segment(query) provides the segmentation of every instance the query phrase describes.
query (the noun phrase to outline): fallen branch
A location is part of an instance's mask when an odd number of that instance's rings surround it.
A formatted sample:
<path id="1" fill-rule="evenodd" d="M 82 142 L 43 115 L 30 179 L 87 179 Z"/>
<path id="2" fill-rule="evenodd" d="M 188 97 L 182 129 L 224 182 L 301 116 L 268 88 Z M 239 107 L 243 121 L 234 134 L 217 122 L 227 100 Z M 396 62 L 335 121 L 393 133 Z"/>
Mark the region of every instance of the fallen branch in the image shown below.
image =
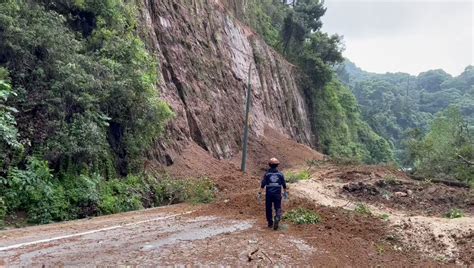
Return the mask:
<path id="1" fill-rule="evenodd" d="M 460 155 L 458 153 L 457 157 L 465 163 L 469 165 L 474 166 L 474 162 L 470 161 L 466 159 Z"/>
<path id="2" fill-rule="evenodd" d="M 466 183 L 459 181 L 450 180 L 436 179 L 428 179 L 424 177 L 420 176 L 416 176 L 414 175 L 408 174 L 409 177 L 414 180 L 421 181 L 430 181 L 434 183 L 440 183 L 444 184 L 448 186 L 459 187 L 466 188 L 470 188 L 470 186 Z"/>
<path id="3" fill-rule="evenodd" d="M 258 253 L 259 248 L 256 249 L 250 253 L 248 255 L 248 262 L 251 262 L 253 260 L 252 255 L 254 255 L 257 251 Z"/>
<path id="4" fill-rule="evenodd" d="M 269 260 L 272 265 L 273 263 L 273 262 L 271 258 L 263 251 L 260 252 Z"/>

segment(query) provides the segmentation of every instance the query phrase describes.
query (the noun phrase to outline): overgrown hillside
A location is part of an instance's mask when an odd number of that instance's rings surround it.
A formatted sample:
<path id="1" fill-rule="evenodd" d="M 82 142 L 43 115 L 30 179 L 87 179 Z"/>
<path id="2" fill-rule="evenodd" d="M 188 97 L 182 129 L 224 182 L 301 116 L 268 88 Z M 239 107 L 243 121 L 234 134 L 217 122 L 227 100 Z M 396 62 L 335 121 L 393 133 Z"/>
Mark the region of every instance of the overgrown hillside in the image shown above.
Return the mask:
<path id="1" fill-rule="evenodd" d="M 114 0 L 102 1 L 70 1 L 66 0 L 40 1 L 23 1 L 11 0 L 0 3 L 0 187 L 0 211 L 26 211 L 31 222 L 46 222 L 128 210 L 142 207 L 141 192 L 144 188 L 143 178 L 131 176 L 122 182 L 115 179 L 142 171 L 143 154 L 160 134 L 172 113 L 168 105 L 160 100 L 156 86 L 158 75 L 156 71 L 157 63 L 147 50 L 137 34 L 137 5 Z"/>

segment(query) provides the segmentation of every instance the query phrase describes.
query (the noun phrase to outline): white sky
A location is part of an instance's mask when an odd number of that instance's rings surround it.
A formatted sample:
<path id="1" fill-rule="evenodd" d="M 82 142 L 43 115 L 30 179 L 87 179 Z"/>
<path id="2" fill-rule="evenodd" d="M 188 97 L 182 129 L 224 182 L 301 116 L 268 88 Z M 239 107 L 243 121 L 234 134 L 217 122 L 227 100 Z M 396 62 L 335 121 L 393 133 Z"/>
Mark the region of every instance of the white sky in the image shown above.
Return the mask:
<path id="1" fill-rule="evenodd" d="M 474 25 L 473 21 L 474 7 L 474 0 L 331 0 L 325 0 L 327 11 L 323 19 L 323 30 L 331 34 L 336 33 L 343 35 L 346 48 L 344 55 L 364 70 L 378 73 L 393 72 L 405 72 L 416 75 L 424 71 L 441 68 L 453 75 L 459 75 L 467 65 L 473 65 L 474 59 Z"/>

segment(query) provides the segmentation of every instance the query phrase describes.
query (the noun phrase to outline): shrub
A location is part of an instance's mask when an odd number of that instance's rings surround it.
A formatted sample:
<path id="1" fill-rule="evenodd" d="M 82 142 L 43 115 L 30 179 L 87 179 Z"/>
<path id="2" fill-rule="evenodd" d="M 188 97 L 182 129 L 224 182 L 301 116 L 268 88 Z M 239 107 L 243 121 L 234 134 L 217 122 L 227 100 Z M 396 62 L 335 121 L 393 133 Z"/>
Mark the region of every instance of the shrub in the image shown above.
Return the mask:
<path id="1" fill-rule="evenodd" d="M 286 182 L 290 183 L 294 183 L 301 180 L 307 180 L 311 178 L 311 175 L 308 170 L 307 172 L 306 170 L 298 173 L 290 172 L 288 172 L 285 178 Z"/>
<path id="2" fill-rule="evenodd" d="M 284 216 L 284 220 L 287 220 L 295 224 L 316 224 L 321 222 L 322 220 L 320 216 L 316 213 L 308 209 L 304 208 L 298 208 L 290 211 Z"/>
<path id="3" fill-rule="evenodd" d="M 22 210 L 26 211 L 30 222 L 35 223 L 47 223 L 56 220 L 64 220 L 69 218 L 67 213 L 69 206 L 68 200 L 66 198 L 64 188 L 53 177 L 46 161 L 43 161 L 33 157 L 29 159 L 25 170 L 21 170 L 17 168 L 13 168 L 6 179 L 2 181 L 5 200 L 9 211 L 18 210 Z"/>
<path id="4" fill-rule="evenodd" d="M 59 178 L 54 178 L 46 161 L 35 158 L 29 158 L 25 169 L 12 168 L 7 179 L 0 179 L 0 226 L 3 225 L 3 220 L 6 214 L 18 211 L 27 211 L 28 221 L 32 223 L 48 223 L 54 221 L 59 221 L 137 210 L 149 207 L 185 202 L 196 203 L 208 203 L 213 201 L 215 197 L 215 186 L 208 178 L 200 179 L 174 180 L 167 177 L 160 180 L 152 177 L 141 175 L 130 175 L 125 178 L 105 180 L 101 175 L 97 174 L 75 176 L 64 174 Z"/>
<path id="5" fill-rule="evenodd" d="M 200 203 L 209 203 L 213 201 L 215 197 L 215 187 L 212 181 L 207 178 L 196 180 L 187 179 L 185 180 L 173 180 L 166 178 L 159 182 L 156 186 L 154 186 L 156 194 L 155 193 L 156 201 L 155 199 L 157 205 L 167 204 L 171 204 L 183 202 Z"/>
<path id="6" fill-rule="evenodd" d="M 358 203 L 360 204 L 357 204 L 355 209 L 354 210 L 358 213 L 364 215 L 372 215 L 372 213 L 367 205 L 362 203 Z"/>
<path id="7" fill-rule="evenodd" d="M 194 204 L 203 203 L 209 203 L 213 201 L 215 197 L 215 193 L 216 189 L 212 181 L 207 178 L 203 178 L 205 179 L 201 179 L 188 182 L 185 188 L 188 193 L 188 197 L 186 201 Z"/>
<path id="8" fill-rule="evenodd" d="M 451 219 L 460 218 L 464 217 L 464 212 L 462 210 L 455 208 L 453 209 L 451 209 L 446 215 L 447 218 Z"/>
<path id="9" fill-rule="evenodd" d="M 71 205 L 70 211 L 69 213 L 75 217 L 82 218 L 99 214 L 99 207 L 100 195 L 98 187 L 100 181 L 104 180 L 99 174 L 94 174 L 90 176 L 85 175 L 75 176 L 65 176 L 61 182 L 66 190 L 66 195 Z"/>
<path id="10" fill-rule="evenodd" d="M 134 184 L 136 177 L 134 176 L 130 176 L 125 180 L 121 180 L 115 179 L 107 181 L 103 181 L 99 186 L 99 194 L 100 198 L 99 203 L 99 209 L 101 214 L 110 214 L 129 211 L 142 209 L 144 208 L 141 200 L 142 196 L 141 189 L 145 184 Z"/>

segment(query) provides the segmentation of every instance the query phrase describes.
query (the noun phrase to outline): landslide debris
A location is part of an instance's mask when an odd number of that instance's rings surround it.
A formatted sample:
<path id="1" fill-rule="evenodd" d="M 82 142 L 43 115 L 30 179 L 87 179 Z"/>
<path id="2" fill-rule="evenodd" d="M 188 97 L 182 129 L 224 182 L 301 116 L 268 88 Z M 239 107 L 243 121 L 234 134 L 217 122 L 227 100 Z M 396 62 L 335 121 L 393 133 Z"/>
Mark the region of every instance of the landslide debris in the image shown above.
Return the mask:
<path id="1" fill-rule="evenodd" d="M 374 204 L 379 204 L 396 209 L 406 211 L 414 215 L 438 216 L 443 217 L 452 209 L 458 209 L 467 214 L 474 215 L 474 196 L 472 191 L 468 189 L 456 187 L 452 187 L 441 184 L 427 183 L 396 179 L 391 177 L 388 179 L 378 179 L 366 181 L 349 182 L 343 186 L 342 190 L 344 194 L 353 199 Z"/>

